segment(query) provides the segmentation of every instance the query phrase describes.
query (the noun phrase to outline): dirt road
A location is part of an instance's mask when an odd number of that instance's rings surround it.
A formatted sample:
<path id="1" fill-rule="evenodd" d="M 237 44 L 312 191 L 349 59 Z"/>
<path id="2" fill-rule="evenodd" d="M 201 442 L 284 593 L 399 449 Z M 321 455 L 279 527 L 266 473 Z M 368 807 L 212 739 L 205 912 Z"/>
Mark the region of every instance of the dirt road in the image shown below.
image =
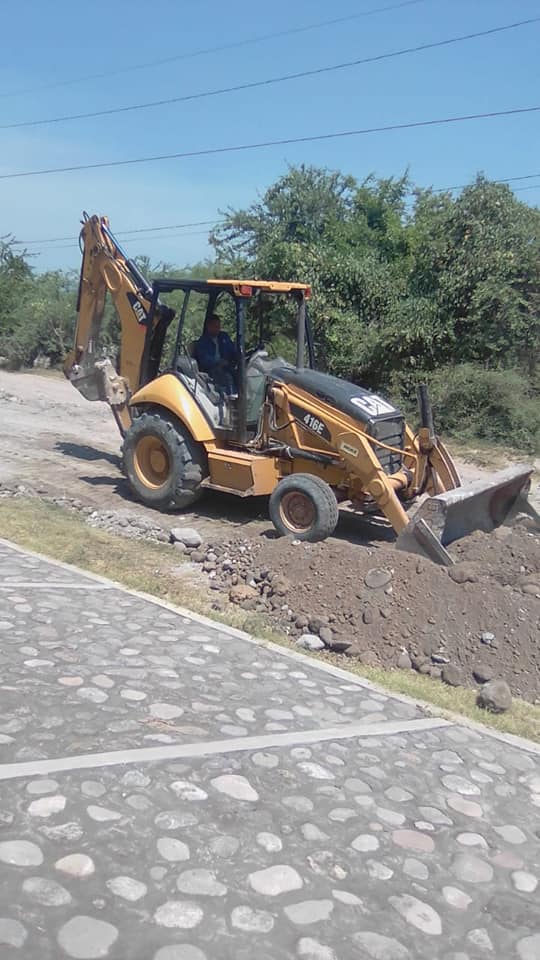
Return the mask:
<path id="1" fill-rule="evenodd" d="M 40 493 L 77 498 L 99 510 L 129 508 L 160 522 L 163 516 L 134 502 L 120 469 L 120 438 L 107 404 L 88 402 L 61 376 L 0 372 L 0 484 L 21 484 L 31 487 Z M 181 514 L 185 522 L 196 520 L 203 533 L 214 539 L 228 538 L 235 527 L 246 537 L 256 536 L 269 527 L 265 500 L 242 500 L 212 493 L 192 511 Z M 367 542 L 374 530 L 358 518 L 343 516 L 337 533 L 356 542 Z M 479 475 L 479 468 L 459 462 L 460 473 L 465 481 Z M 163 526 L 169 526 L 165 518 Z"/>
<path id="2" fill-rule="evenodd" d="M 120 459 L 120 437 L 108 406 L 99 402 L 89 403 L 62 377 L 0 371 L 0 484 L 23 484 L 41 494 L 79 498 L 84 503 L 97 509 L 121 510 L 126 507 L 169 528 L 171 524 L 167 518 L 133 501 L 127 484 L 121 474 Z M 197 506 L 197 511 L 183 513 L 183 522 L 195 521 L 202 534 L 214 538 L 229 537 L 233 528 L 241 527 L 244 535 L 256 535 L 269 525 L 264 501 L 239 501 L 232 497 L 213 495 Z"/>

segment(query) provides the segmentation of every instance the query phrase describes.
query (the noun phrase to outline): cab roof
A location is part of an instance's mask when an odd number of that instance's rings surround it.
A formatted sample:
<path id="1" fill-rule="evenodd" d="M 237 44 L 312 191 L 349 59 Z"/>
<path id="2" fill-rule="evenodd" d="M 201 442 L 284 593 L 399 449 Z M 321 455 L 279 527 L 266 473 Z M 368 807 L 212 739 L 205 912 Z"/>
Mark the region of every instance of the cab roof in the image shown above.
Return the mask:
<path id="1" fill-rule="evenodd" d="M 192 290 L 199 292 L 206 292 L 217 289 L 230 292 L 233 296 L 250 298 L 257 291 L 279 294 L 286 294 L 303 293 L 307 300 L 311 295 L 311 286 L 303 283 L 259 280 L 225 279 L 212 278 L 207 280 L 197 280 L 166 278 L 154 280 L 153 285 L 155 291 Z"/>
<path id="2" fill-rule="evenodd" d="M 286 293 L 294 291 L 310 291 L 310 286 L 306 284 L 293 282 L 283 282 L 259 280 L 250 280 L 228 279 L 224 280 L 218 279 L 209 279 L 207 284 L 232 287 L 241 289 L 250 287 L 254 289 L 280 293 Z"/>

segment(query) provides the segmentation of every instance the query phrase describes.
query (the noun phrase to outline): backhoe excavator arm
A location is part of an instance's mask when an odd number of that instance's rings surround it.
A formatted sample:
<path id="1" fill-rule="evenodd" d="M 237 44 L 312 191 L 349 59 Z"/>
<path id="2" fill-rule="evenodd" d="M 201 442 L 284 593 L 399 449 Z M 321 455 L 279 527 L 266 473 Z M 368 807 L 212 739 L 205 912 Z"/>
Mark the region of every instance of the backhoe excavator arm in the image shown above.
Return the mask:
<path id="1" fill-rule="evenodd" d="M 77 307 L 77 320 L 73 349 L 64 362 L 64 373 L 86 399 L 108 401 L 122 434 L 132 421 L 128 405 L 129 397 L 157 373 L 166 330 L 175 312 L 153 299 L 152 287 L 137 268 L 136 264 L 125 255 L 109 228 L 107 218 L 95 216 L 89 217 L 85 214 L 81 234 L 82 262 Z M 120 347 L 118 363 L 115 367 L 109 358 L 104 357 L 99 345 L 99 340 L 107 292 L 111 294 L 120 327 Z"/>

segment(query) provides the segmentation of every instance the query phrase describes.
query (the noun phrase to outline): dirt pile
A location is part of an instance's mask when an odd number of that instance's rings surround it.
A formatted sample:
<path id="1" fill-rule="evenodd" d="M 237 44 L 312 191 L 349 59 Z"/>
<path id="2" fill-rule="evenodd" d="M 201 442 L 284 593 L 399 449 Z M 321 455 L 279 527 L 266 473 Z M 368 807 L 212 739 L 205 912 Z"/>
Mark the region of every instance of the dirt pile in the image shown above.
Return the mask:
<path id="1" fill-rule="evenodd" d="M 327 649 L 357 658 L 363 663 L 391 668 L 412 668 L 450 684 L 470 686 L 497 678 L 505 678 L 514 693 L 532 701 L 540 701 L 540 539 L 528 520 L 521 519 L 512 527 L 502 527 L 490 536 L 478 531 L 452 548 L 456 566 L 444 568 L 384 545 L 359 546 L 337 541 L 308 544 L 263 536 L 255 540 L 237 538 L 188 551 L 191 560 L 201 565 L 217 595 L 216 606 L 231 602 L 265 615 L 291 637 L 298 638 L 308 633 L 321 639 Z"/>
<path id="2" fill-rule="evenodd" d="M 415 670 L 452 685 L 479 686 L 494 680 L 506 680 L 513 694 L 540 703 L 540 537 L 529 520 L 521 517 L 514 527 L 502 527 L 489 536 L 478 532 L 450 549 L 457 563 L 445 569 L 420 558 L 396 551 L 390 543 L 371 541 L 364 545 L 334 538 L 321 544 L 308 544 L 275 538 L 267 523 L 252 524 L 246 537 L 227 537 L 221 525 L 218 538 L 211 537 L 196 518 L 190 519 L 202 535 L 203 544 L 189 548 L 178 542 L 169 548 L 170 517 L 139 509 L 137 504 L 119 509 L 99 509 L 71 496 L 52 496 L 24 484 L 14 485 L 0 484 L 0 497 L 19 498 L 37 497 L 82 515 L 88 525 L 127 538 L 157 542 L 197 565 L 207 577 L 212 606 L 221 611 L 231 603 L 262 616 L 276 629 L 296 640 L 309 635 L 302 643 L 310 649 L 326 649 L 369 665 Z"/>

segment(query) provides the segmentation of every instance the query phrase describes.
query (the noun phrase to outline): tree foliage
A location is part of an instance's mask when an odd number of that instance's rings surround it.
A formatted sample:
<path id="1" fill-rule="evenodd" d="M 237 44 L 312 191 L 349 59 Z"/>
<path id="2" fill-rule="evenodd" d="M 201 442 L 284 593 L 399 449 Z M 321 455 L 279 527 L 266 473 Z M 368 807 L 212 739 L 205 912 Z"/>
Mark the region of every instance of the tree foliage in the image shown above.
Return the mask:
<path id="1" fill-rule="evenodd" d="M 509 187 L 479 178 L 456 199 L 427 190 L 414 190 L 406 176 L 393 180 L 369 179 L 360 184 L 352 178 L 310 167 L 292 168 L 256 204 L 244 211 L 231 211 L 212 237 L 217 254 L 237 271 L 283 280 L 304 279 L 313 286 L 312 316 L 322 357 L 332 372 L 376 386 L 389 382 L 394 371 L 428 371 L 449 363 L 477 363 L 487 367 L 520 367 L 533 377 L 538 359 L 540 299 L 540 212 L 518 201 Z"/>
<path id="2" fill-rule="evenodd" d="M 181 270 L 164 262 L 153 267 L 147 257 L 140 260 L 144 272 L 160 276 L 239 275 L 280 280 L 302 280 L 311 284 L 313 292 L 310 310 L 315 331 L 319 366 L 347 379 L 380 389 L 396 390 L 407 402 L 418 379 L 428 377 L 449 409 L 461 410 L 457 420 L 444 413 L 449 428 L 465 430 L 493 439 L 502 439 L 502 432 L 519 434 L 520 442 L 534 443 L 534 411 L 538 409 L 540 322 L 540 211 L 518 200 L 509 187 L 480 176 L 457 196 L 414 187 L 407 174 L 397 178 L 357 180 L 352 176 L 308 166 L 290 167 L 250 208 L 229 211 L 211 237 L 216 260 Z M 9 239 L 0 242 L 0 354 L 19 364 L 31 364 L 40 353 L 59 363 L 73 335 L 77 277 L 61 271 L 37 274 Z M 269 336 L 281 349 L 292 332 L 288 321 L 275 310 L 269 317 Z M 111 312 L 107 315 L 105 346 L 112 349 L 118 332 Z M 511 402 L 527 411 L 526 422 L 502 416 L 501 405 L 509 412 Z M 457 402 L 460 395 L 487 411 L 481 426 L 473 409 Z M 486 403 L 492 392 L 494 404 Z"/>

